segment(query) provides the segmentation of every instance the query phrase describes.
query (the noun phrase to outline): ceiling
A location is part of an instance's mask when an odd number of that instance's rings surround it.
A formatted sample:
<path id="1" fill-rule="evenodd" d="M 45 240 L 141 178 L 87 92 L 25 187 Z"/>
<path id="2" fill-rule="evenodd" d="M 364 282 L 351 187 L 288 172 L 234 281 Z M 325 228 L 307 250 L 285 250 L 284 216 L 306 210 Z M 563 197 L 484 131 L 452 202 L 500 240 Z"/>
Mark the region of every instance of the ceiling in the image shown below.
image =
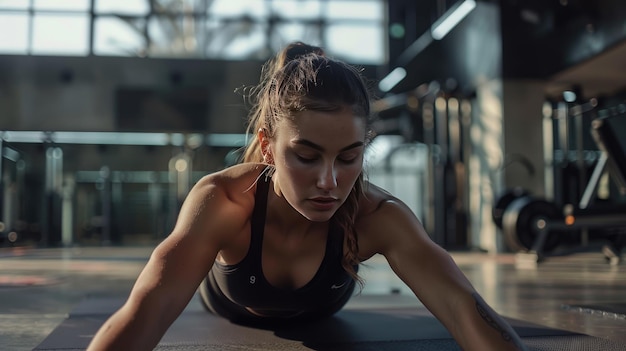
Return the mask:
<path id="1" fill-rule="evenodd" d="M 626 88 L 626 40 L 594 57 L 575 66 L 558 73 L 551 78 L 547 88 L 548 95 L 558 95 L 564 90 L 568 89 L 575 85 L 580 86 L 586 98 L 596 97 L 606 95 L 612 95 Z"/>

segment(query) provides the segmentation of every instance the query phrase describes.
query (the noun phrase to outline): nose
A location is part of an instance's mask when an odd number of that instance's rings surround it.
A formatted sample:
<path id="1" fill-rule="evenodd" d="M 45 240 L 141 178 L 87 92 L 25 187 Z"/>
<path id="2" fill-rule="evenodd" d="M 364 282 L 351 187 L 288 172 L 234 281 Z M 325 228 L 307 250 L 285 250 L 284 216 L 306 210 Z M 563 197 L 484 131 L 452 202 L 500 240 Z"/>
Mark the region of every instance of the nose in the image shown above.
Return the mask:
<path id="1" fill-rule="evenodd" d="M 331 190 L 337 187 L 336 171 L 333 163 L 325 163 L 321 169 L 318 177 L 317 184 L 317 188 L 324 190 Z"/>

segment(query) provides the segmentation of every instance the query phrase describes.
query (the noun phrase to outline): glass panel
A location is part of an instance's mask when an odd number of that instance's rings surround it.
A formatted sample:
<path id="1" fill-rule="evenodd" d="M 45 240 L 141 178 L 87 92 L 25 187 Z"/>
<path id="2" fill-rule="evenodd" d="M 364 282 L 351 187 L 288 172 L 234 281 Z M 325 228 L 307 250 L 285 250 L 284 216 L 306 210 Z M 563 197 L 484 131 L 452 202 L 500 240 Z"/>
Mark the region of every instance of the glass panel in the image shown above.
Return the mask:
<path id="1" fill-rule="evenodd" d="M 154 11 L 164 13 L 206 13 L 207 5 L 207 0 L 154 0 Z"/>
<path id="2" fill-rule="evenodd" d="M 208 14 L 217 17 L 240 17 L 245 15 L 255 19 L 263 19 L 268 17 L 268 11 L 266 1 L 260 0 L 215 0 L 210 3 L 208 10 Z"/>
<path id="3" fill-rule="evenodd" d="M 36 14 L 33 18 L 33 35 L 32 52 L 38 54 L 84 55 L 88 54 L 89 18 L 88 14 L 82 15 L 77 15 Z"/>
<path id="4" fill-rule="evenodd" d="M 145 56 L 146 52 L 146 42 L 143 33 L 145 22 L 143 19 L 133 20 L 107 16 L 105 17 L 99 17 L 95 18 L 94 29 L 94 54 L 99 55 L 136 56 Z"/>
<path id="5" fill-rule="evenodd" d="M 319 0 L 273 0 L 271 3 L 271 9 L 273 13 L 284 19 L 306 19 L 321 18 L 321 5 Z"/>
<path id="6" fill-rule="evenodd" d="M 384 1 L 380 0 L 361 0 L 357 1 L 353 0 L 333 0 L 327 2 L 326 9 L 326 17 L 329 19 L 363 19 L 379 21 L 385 18 L 385 14 Z"/>
<path id="7" fill-rule="evenodd" d="M 35 10 L 58 10 L 81 11 L 87 11 L 90 9 L 91 1 L 89 0 L 56 0 L 52 1 L 48 0 L 34 0 L 34 6 Z"/>
<path id="8" fill-rule="evenodd" d="M 343 24 L 339 25 L 329 25 L 326 30 L 325 35 L 325 41 L 329 52 L 337 56 L 341 57 L 348 62 L 362 64 L 381 64 L 385 62 L 386 58 L 384 51 L 384 32 L 382 26 L 368 25 L 360 25 Z"/>
<path id="9" fill-rule="evenodd" d="M 293 41 L 301 41 L 313 45 L 322 45 L 320 25 L 309 25 L 298 23 L 282 23 L 274 26 L 271 37 L 271 48 L 273 52 L 277 52 Z"/>
<path id="10" fill-rule="evenodd" d="M 194 16 L 178 15 L 164 16 L 154 16 L 150 18 L 148 27 L 150 40 L 149 56 L 201 57 L 202 53 L 201 47 L 204 40 L 204 32 L 203 27 L 204 21 L 198 21 Z"/>
<path id="11" fill-rule="evenodd" d="M 133 15 L 144 15 L 148 14 L 149 10 L 149 5 L 148 0 L 96 0 L 95 9 L 95 13 L 111 13 Z"/>
<path id="12" fill-rule="evenodd" d="M 30 0 L 0 0 L 0 9 L 28 9 L 29 7 Z"/>
<path id="13" fill-rule="evenodd" d="M 207 57 L 214 58 L 239 60 L 252 59 L 265 59 L 271 54 L 267 47 L 267 24 L 248 21 L 225 22 L 221 21 L 208 21 L 207 26 L 207 36 L 206 53 Z"/>
<path id="14" fill-rule="evenodd" d="M 14 14 L 9 13 L 5 14 L 0 14 L 0 52 L 5 53 L 26 54 L 28 49 L 28 16 L 26 13 L 20 14 Z"/>

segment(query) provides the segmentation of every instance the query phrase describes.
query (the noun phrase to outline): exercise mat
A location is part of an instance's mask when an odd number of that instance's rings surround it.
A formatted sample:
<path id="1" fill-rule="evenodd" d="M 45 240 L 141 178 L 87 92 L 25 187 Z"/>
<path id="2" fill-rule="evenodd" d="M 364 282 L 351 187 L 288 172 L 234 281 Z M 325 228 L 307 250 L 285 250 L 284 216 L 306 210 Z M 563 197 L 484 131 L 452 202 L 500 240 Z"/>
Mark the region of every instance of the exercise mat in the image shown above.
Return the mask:
<path id="1" fill-rule="evenodd" d="M 346 308 L 330 319 L 313 323 L 278 327 L 256 328 L 234 324 L 205 312 L 195 298 L 169 329 L 155 350 L 253 350 L 257 351 L 294 350 L 314 350 L 325 351 L 354 350 L 409 351 L 426 350 L 451 351 L 460 349 L 445 328 L 424 307 L 386 307 Z M 81 302 L 55 330 L 33 350 L 82 350 L 86 348 L 91 338 L 104 321 L 123 303 L 124 298 L 88 298 Z M 626 345 L 608 340 L 546 327 L 506 318 L 531 350 L 604 350 L 626 350 Z"/>

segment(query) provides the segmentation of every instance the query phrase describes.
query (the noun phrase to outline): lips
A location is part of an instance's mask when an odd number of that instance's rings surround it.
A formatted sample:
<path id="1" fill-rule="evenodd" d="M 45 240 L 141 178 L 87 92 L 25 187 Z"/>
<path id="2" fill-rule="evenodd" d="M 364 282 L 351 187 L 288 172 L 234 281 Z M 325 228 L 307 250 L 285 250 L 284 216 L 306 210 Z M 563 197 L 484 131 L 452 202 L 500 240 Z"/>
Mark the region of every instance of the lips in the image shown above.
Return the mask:
<path id="1" fill-rule="evenodd" d="M 333 208 L 335 208 L 334 207 L 338 201 L 338 199 L 330 197 L 317 197 L 309 200 L 313 207 L 319 210 L 329 210 Z"/>

